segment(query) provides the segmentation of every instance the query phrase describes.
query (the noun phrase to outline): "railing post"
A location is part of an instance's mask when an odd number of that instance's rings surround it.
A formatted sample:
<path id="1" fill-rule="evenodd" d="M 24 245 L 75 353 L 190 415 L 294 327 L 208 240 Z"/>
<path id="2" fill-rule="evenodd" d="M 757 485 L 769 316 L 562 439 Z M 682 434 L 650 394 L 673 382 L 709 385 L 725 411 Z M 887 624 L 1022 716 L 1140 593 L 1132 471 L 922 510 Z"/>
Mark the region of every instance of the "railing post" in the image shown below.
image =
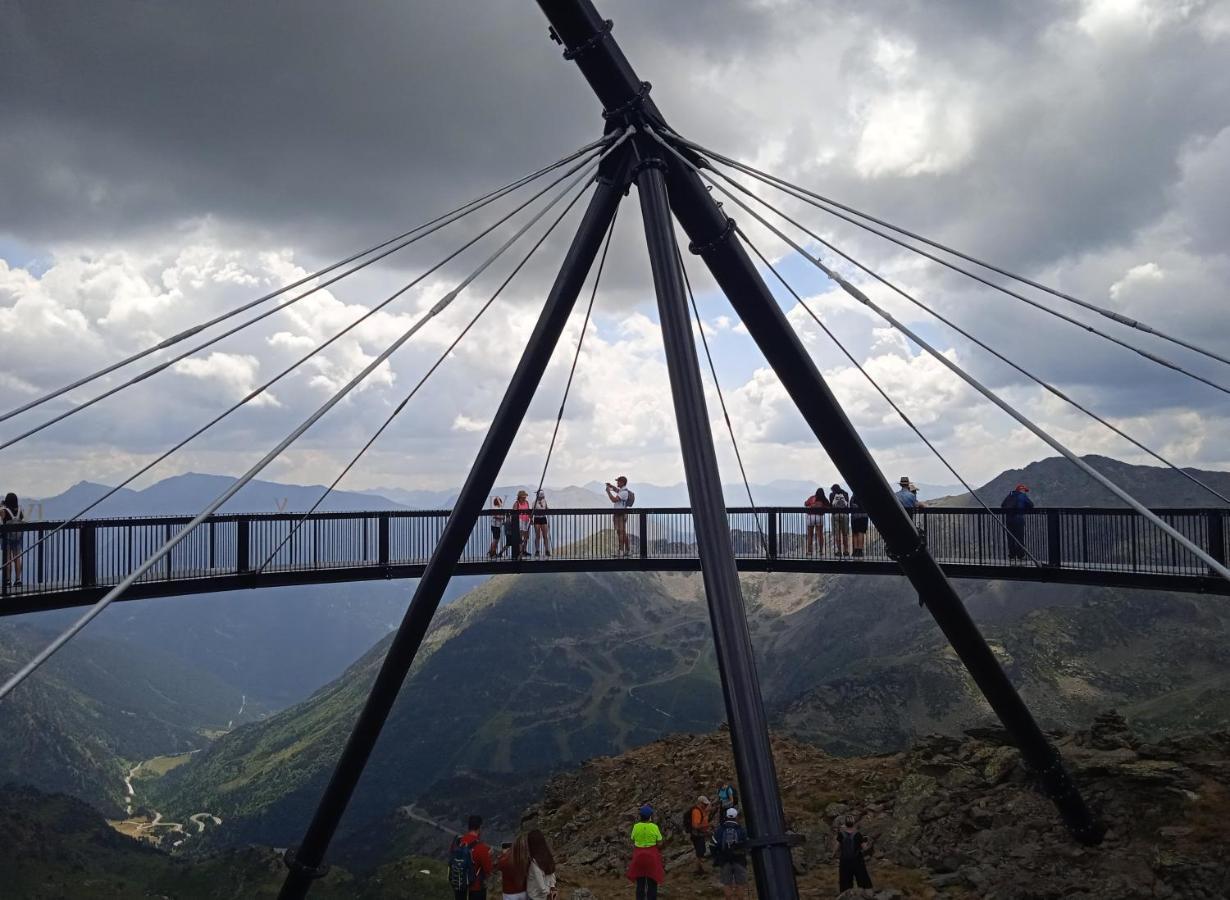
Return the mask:
<path id="1" fill-rule="evenodd" d="M 216 568 L 216 523 L 211 515 L 208 524 L 208 567 L 211 572 Z"/>
<path id="2" fill-rule="evenodd" d="M 776 561 L 778 554 L 778 510 L 770 509 L 767 514 L 767 561 Z"/>
<path id="3" fill-rule="evenodd" d="M 1208 543 L 1207 550 L 1210 556 L 1215 560 L 1223 565 L 1227 564 L 1226 541 L 1226 513 L 1221 510 L 1211 510 L 1207 512 L 1208 520 Z"/>
<path id="4" fill-rule="evenodd" d="M 250 570 L 250 519 L 245 517 L 237 519 L 236 544 L 236 570 L 238 574 L 247 574 Z"/>
<path id="5" fill-rule="evenodd" d="M 378 522 L 378 565 L 388 567 L 390 556 L 390 514 L 386 512 L 380 514 Z"/>
<path id="6" fill-rule="evenodd" d="M 644 510 L 638 513 L 639 541 L 639 556 L 642 561 L 648 559 L 648 523 L 647 514 Z"/>
<path id="7" fill-rule="evenodd" d="M 1060 509 L 1047 509 L 1046 514 L 1048 549 L 1048 566 L 1057 568 L 1061 566 L 1061 520 Z"/>
<path id="8" fill-rule="evenodd" d="M 82 587 L 94 587 L 97 583 L 96 532 L 96 526 L 91 523 L 82 523 L 79 528 L 79 579 Z"/>

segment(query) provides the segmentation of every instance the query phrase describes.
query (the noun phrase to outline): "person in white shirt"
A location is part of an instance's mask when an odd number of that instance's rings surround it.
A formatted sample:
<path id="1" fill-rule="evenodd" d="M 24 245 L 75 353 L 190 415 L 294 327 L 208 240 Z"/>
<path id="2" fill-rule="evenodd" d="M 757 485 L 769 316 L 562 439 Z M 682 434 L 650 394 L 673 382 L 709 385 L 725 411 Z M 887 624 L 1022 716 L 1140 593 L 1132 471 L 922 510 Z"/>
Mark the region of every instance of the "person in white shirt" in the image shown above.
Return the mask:
<path id="1" fill-rule="evenodd" d="M 630 545 L 627 530 L 627 513 L 623 511 L 628 507 L 631 493 L 628 489 L 628 479 L 624 476 L 618 476 L 614 484 L 606 483 L 605 487 L 608 498 L 613 504 L 616 510 L 613 517 L 613 522 L 617 537 L 618 547 L 617 556 L 631 556 Z"/>
<path id="2" fill-rule="evenodd" d="M 527 839 L 530 855 L 530 862 L 527 883 L 528 900 L 557 900 L 558 894 L 556 883 L 556 864 L 544 834 L 540 830 L 534 829 L 529 832 Z"/>

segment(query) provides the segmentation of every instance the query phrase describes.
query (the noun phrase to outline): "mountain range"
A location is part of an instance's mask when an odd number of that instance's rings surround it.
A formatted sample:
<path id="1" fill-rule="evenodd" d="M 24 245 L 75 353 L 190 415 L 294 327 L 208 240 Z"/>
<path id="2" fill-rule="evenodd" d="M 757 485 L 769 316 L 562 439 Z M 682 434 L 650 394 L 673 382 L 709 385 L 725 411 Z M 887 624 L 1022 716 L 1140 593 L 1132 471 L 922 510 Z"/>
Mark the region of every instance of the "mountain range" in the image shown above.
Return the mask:
<path id="1" fill-rule="evenodd" d="M 592 756 L 618 752 L 674 731 L 709 731 L 725 717 L 701 584 L 695 575 L 652 573 L 497 576 L 440 612 L 389 720 L 339 835 L 338 854 L 371 866 L 389 860 L 389 841 L 431 849 L 442 833 L 398 811 L 413 808 L 430 820 L 452 822 L 473 809 L 483 809 L 498 827 L 513 827 L 525 799 L 552 774 Z M 207 811 L 223 818 L 193 849 L 257 842 L 281 846 L 298 839 L 387 647 L 387 632 L 409 596 L 405 585 L 399 597 L 370 603 L 358 593 L 344 602 L 334 587 L 326 613 L 292 592 L 251 597 L 229 609 L 224 638 L 206 634 L 219 601 L 149 601 L 163 621 L 144 633 L 215 678 L 209 667 L 254 673 L 275 667 L 292 643 L 303 654 L 330 652 L 337 642 L 328 628 L 350 622 L 352 644 L 371 634 L 359 659 L 305 700 L 261 721 L 239 725 L 164 778 L 147 785 L 152 803 L 171 816 Z M 952 733 L 991 721 L 988 711 L 906 582 L 893 576 L 749 575 L 743 582 L 764 692 L 776 726 L 836 753 L 888 752 L 933 731 Z M 1096 710 L 1115 703 L 1148 735 L 1230 723 L 1230 684 L 1225 676 L 1230 622 L 1213 599 L 1172 594 L 988 582 L 960 587 L 971 612 L 1046 727 L 1081 726 Z M 1040 498 L 1069 463 L 1046 460 L 1025 470 Z M 1097 494 L 1077 480 L 1063 488 L 1071 506 L 1097 502 Z M 1161 483 L 1167 473 L 1145 468 L 1128 487 Z M 54 740 L 72 744 L 78 723 L 68 723 Z M 201 612 L 198 620 L 172 614 L 183 603 Z M 165 637 L 186 620 L 181 644 Z M 252 612 L 267 602 L 263 620 Z"/>

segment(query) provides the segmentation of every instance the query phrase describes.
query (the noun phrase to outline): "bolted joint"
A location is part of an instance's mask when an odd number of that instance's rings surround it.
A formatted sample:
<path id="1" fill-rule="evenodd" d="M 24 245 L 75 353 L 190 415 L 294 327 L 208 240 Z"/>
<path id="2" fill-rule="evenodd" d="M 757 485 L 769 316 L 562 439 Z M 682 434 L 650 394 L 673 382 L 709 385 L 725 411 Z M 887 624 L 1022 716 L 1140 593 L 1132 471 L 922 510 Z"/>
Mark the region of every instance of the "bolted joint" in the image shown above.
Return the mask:
<path id="1" fill-rule="evenodd" d="M 283 855 L 283 860 L 288 869 L 295 873 L 299 873 L 312 880 L 318 879 L 327 875 L 330 869 L 329 865 L 324 863 L 314 867 L 306 865 L 297 859 L 296 848 L 288 848 Z"/>
<path id="2" fill-rule="evenodd" d="M 656 169 L 665 172 L 668 170 L 666 162 L 658 156 L 654 156 L 641 159 L 633 165 L 630 175 L 634 182 L 641 171 L 651 169 Z"/>
<path id="3" fill-rule="evenodd" d="M 735 231 L 736 225 L 734 218 L 726 217 L 725 223 L 721 231 L 711 240 L 703 244 L 693 241 L 689 243 L 689 250 L 692 254 L 704 257 L 724 244 Z"/>
<path id="4" fill-rule="evenodd" d="M 620 119 L 627 118 L 641 111 L 652 89 L 651 83 L 647 81 L 642 81 L 635 96 L 625 103 L 610 110 L 604 110 L 602 115 L 605 120 Z"/>
<path id="5" fill-rule="evenodd" d="M 573 61 L 593 50 L 605 39 L 609 36 L 613 28 L 613 20 L 607 18 L 585 41 L 573 48 L 565 49 L 562 55 L 565 60 Z M 562 43 L 557 36 L 556 37 L 557 42 Z"/>

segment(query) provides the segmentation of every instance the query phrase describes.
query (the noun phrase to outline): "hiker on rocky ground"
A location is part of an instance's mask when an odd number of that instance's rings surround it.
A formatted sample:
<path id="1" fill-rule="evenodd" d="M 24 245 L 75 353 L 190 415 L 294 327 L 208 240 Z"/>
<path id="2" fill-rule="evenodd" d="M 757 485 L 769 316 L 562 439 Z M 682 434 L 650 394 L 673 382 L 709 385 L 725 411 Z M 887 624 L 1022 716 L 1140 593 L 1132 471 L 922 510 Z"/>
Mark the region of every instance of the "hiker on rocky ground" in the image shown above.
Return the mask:
<path id="1" fill-rule="evenodd" d="M 1001 509 L 1005 510 L 1004 521 L 1010 536 L 1008 543 L 1008 554 L 1010 561 L 1024 560 L 1026 556 L 1025 543 L 1025 512 L 1034 508 L 1034 504 L 1028 496 L 1029 489 L 1026 484 L 1020 483 L 1001 501 Z"/>
<path id="2" fill-rule="evenodd" d="M 504 555 L 499 546 L 500 540 L 504 532 L 507 515 L 503 510 L 504 498 L 495 495 L 491 500 L 492 510 L 490 517 L 491 541 L 488 552 L 488 557 L 493 558 Z"/>
<path id="3" fill-rule="evenodd" d="M 614 506 L 613 522 L 617 537 L 618 548 L 617 555 L 622 556 L 631 556 L 629 539 L 627 531 L 627 517 L 626 509 L 632 506 L 635 500 L 635 495 L 628 487 L 628 479 L 624 476 L 618 476 L 613 484 L 609 482 L 605 484 L 606 494 Z"/>
<path id="4" fill-rule="evenodd" d="M 719 809 L 725 809 L 738 806 L 738 794 L 732 780 L 727 778 L 718 789 L 716 794 L 717 804 Z"/>
<path id="5" fill-rule="evenodd" d="M 519 490 L 514 505 L 519 532 L 520 550 L 519 556 L 528 555 L 531 525 L 531 506 L 528 496 L 528 492 L 524 490 Z"/>
<path id="6" fill-rule="evenodd" d="M 632 827 L 631 836 L 633 844 L 633 853 L 626 877 L 636 885 L 636 900 L 657 900 L 659 885 L 665 881 L 665 872 L 660 847 L 664 839 L 659 827 L 652 821 L 654 811 L 651 805 L 643 805 L 639 811 L 639 821 Z"/>
<path id="7" fill-rule="evenodd" d="M 849 815 L 845 817 L 843 828 L 838 831 L 835 851 L 839 862 L 839 891 L 843 892 L 852 888 L 856 881 L 859 888 L 869 889 L 873 886 L 867 871 L 864 853 L 870 849 L 871 843 L 857 830 L 855 816 Z"/>
<path id="8" fill-rule="evenodd" d="M 723 888 L 726 900 L 738 897 L 746 899 L 748 895 L 748 883 L 747 860 L 745 850 L 748 839 L 747 833 L 740 823 L 738 810 L 732 807 L 726 809 L 723 820 L 716 829 L 714 841 L 714 864 L 719 868 L 719 880 Z"/>
<path id="9" fill-rule="evenodd" d="M 502 900 L 528 900 L 527 889 L 528 874 L 530 866 L 530 856 L 527 837 L 522 834 L 504 849 L 495 867 L 501 872 L 502 888 Z"/>
<path id="10" fill-rule="evenodd" d="M 834 550 L 835 555 L 839 557 L 847 557 L 850 553 L 850 515 L 848 511 L 850 504 L 850 496 L 840 485 L 834 484 L 831 488 L 829 501 L 833 511 L 831 512 Z"/>
<path id="11" fill-rule="evenodd" d="M 5 496 L 0 507 L 0 550 L 3 562 L 3 583 L 6 588 L 11 583 L 13 587 L 21 587 L 23 583 L 22 533 L 8 527 L 11 524 L 17 524 L 24 521 L 24 514 L 21 509 L 17 495 L 10 491 Z"/>
<path id="12" fill-rule="evenodd" d="M 696 802 L 686 814 L 686 829 L 692 841 L 696 865 L 695 874 L 702 877 L 705 873 L 704 862 L 707 853 L 708 845 L 713 833 L 713 826 L 711 821 L 712 807 L 708 798 L 702 795 L 698 797 Z"/>
<path id="13" fill-rule="evenodd" d="M 558 894 L 556 883 L 556 864 L 552 853 L 544 834 L 535 828 L 528 833 L 527 842 L 530 859 L 527 883 L 528 900 L 557 900 Z"/>
<path id="14" fill-rule="evenodd" d="M 533 505 L 534 553 L 535 556 L 543 555 L 551 557 L 549 538 L 549 526 L 546 511 L 549 507 L 543 489 L 538 489 Z"/>
<path id="15" fill-rule="evenodd" d="M 850 515 L 850 523 L 852 542 L 852 556 L 856 558 L 864 557 L 865 547 L 869 525 L 869 517 L 859 501 L 857 494 L 851 496 L 849 503 Z"/>
<path id="16" fill-rule="evenodd" d="M 449 866 L 449 881 L 454 893 L 455 900 L 470 900 L 474 897 L 486 897 L 486 879 L 494 870 L 490 848 L 480 840 L 483 821 L 481 816 L 471 815 L 468 820 L 466 833 L 455 839 L 450 849 Z"/>
<path id="17" fill-rule="evenodd" d="M 811 496 L 806 499 L 804 504 L 807 509 L 806 518 L 806 556 L 811 557 L 817 553 L 823 557 L 825 550 L 825 515 L 830 505 L 825 492 L 822 486 Z"/>

